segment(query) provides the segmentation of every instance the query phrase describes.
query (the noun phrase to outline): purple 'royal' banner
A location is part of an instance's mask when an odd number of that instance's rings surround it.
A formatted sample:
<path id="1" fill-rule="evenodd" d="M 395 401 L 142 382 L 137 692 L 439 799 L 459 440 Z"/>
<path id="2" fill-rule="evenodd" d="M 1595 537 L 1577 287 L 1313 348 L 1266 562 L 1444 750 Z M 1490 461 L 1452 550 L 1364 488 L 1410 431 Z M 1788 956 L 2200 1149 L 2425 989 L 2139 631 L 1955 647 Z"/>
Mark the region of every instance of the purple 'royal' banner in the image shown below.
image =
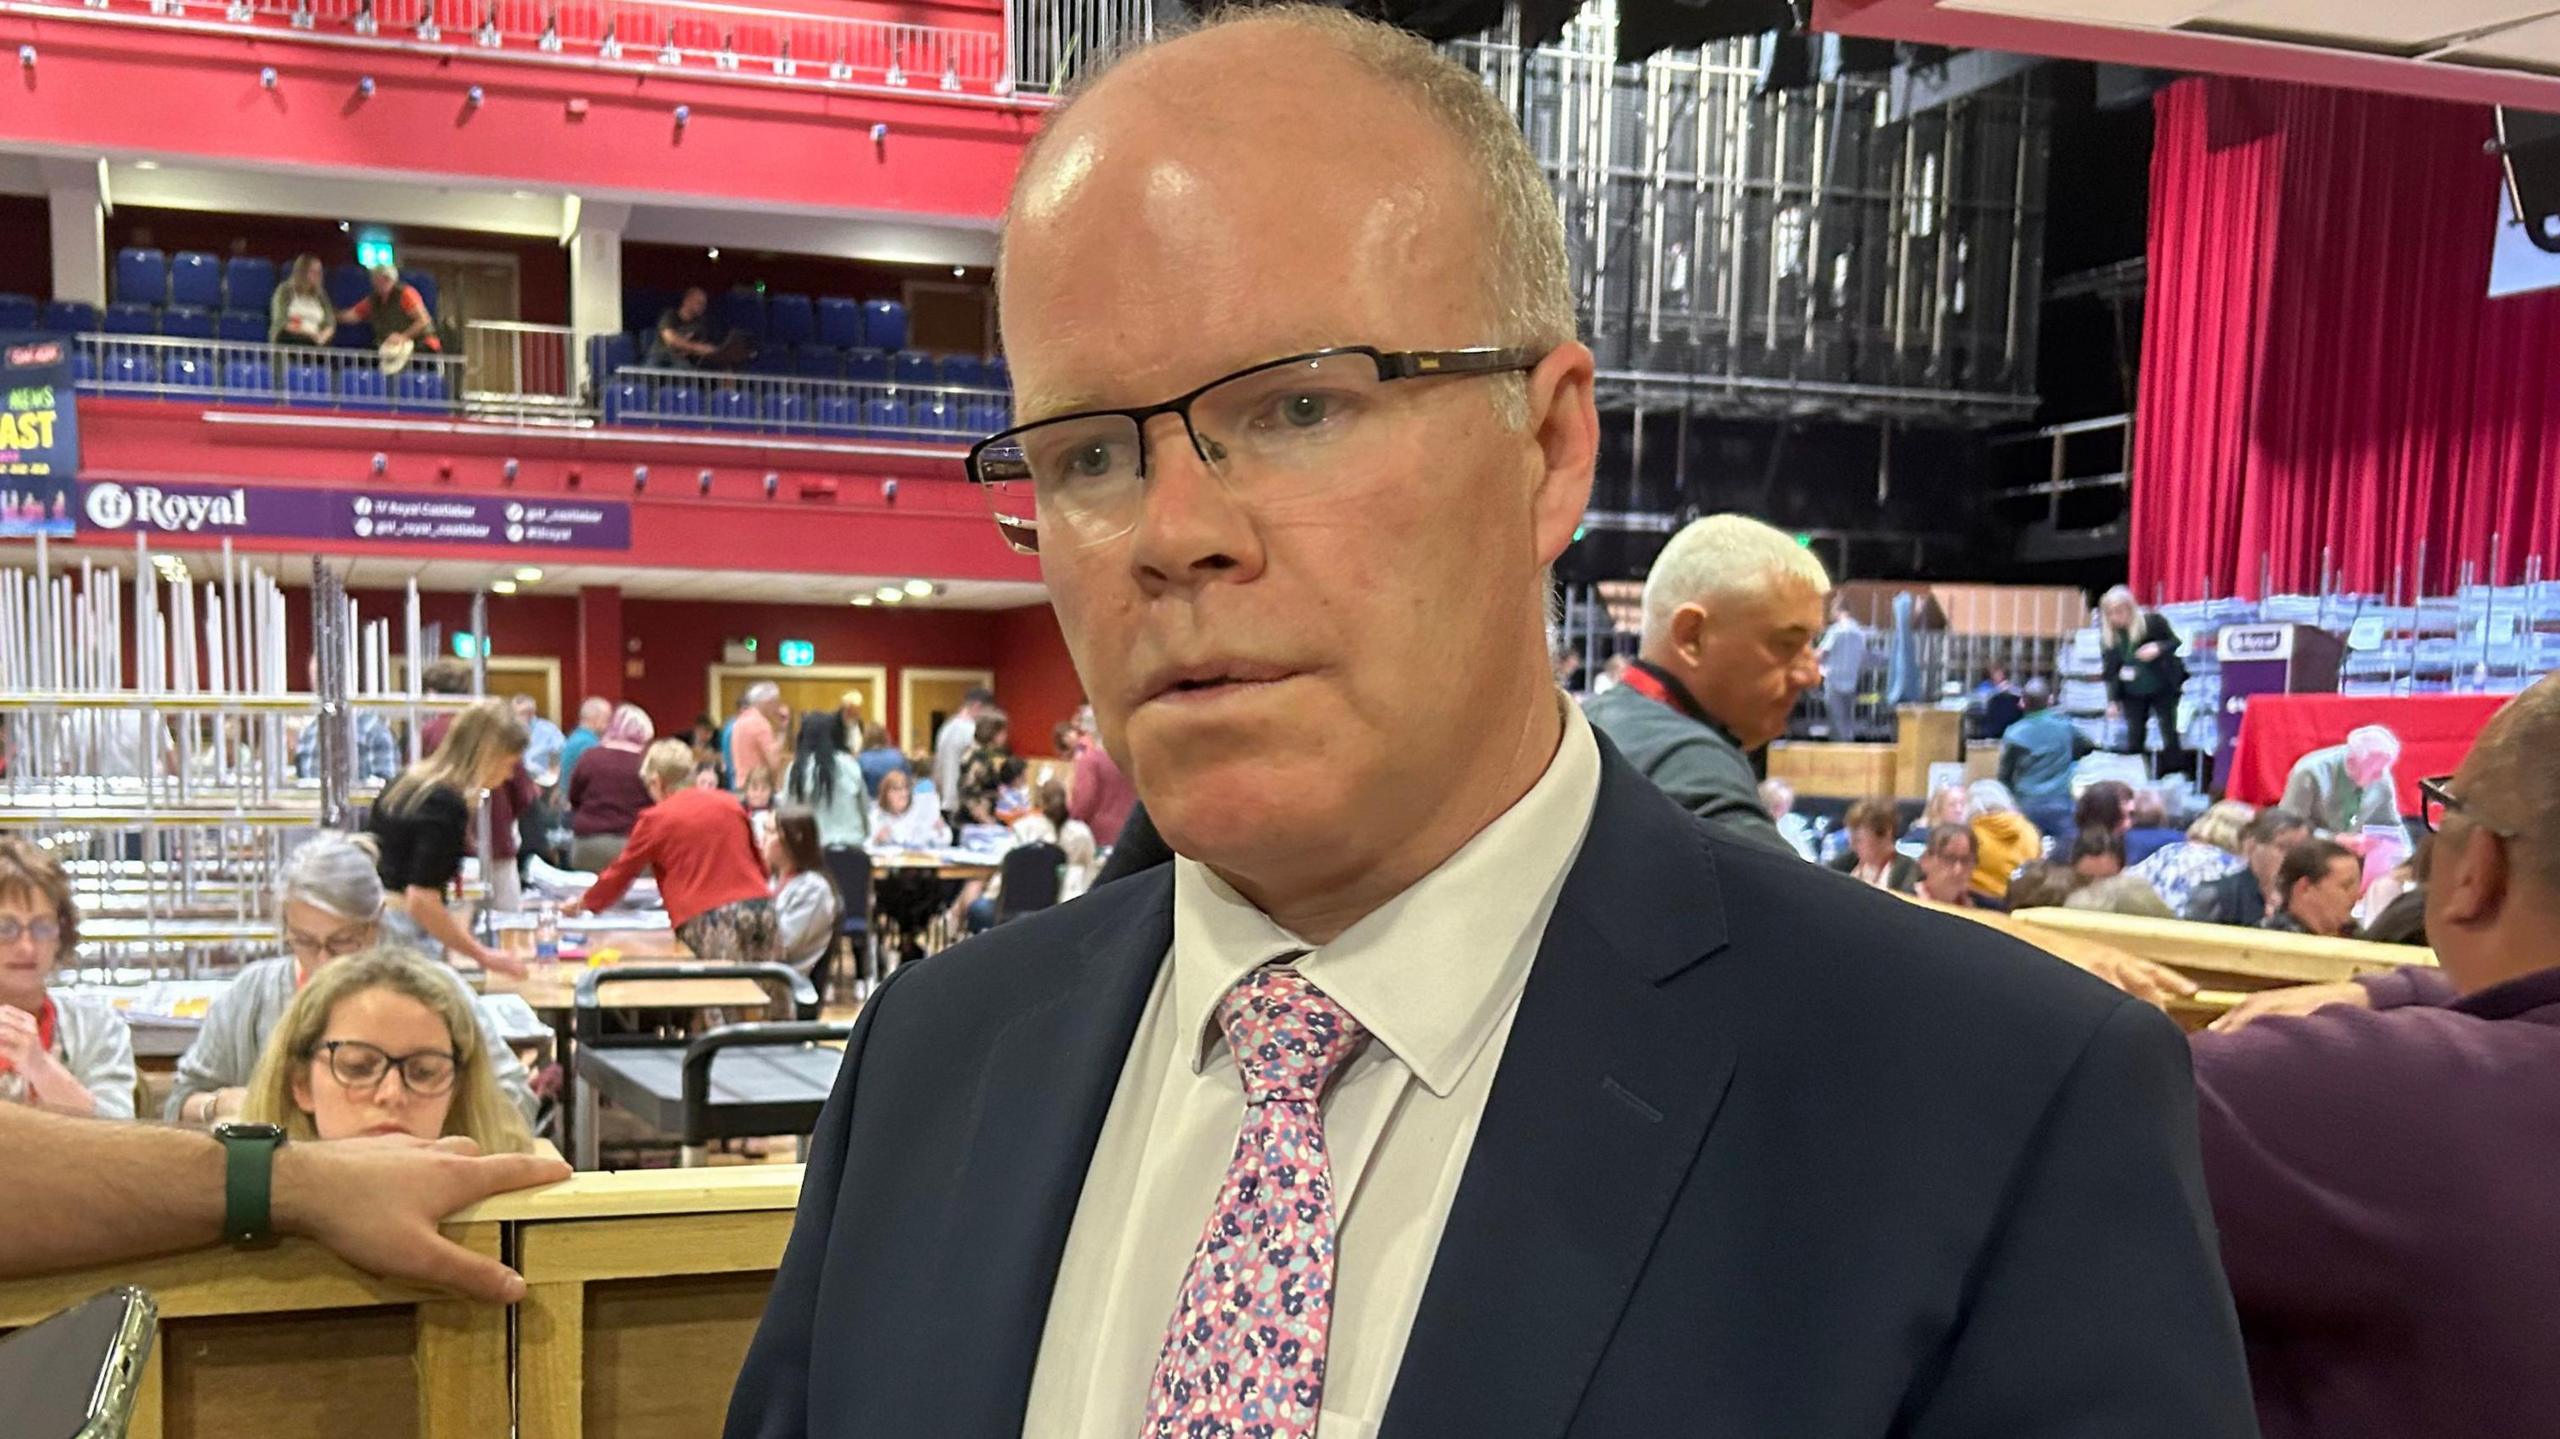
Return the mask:
<path id="1" fill-rule="evenodd" d="M 540 550 L 628 551 L 631 541 L 630 511 L 627 503 L 538 497 L 446 495 L 273 486 L 95 480 L 81 484 L 79 515 L 82 535 L 146 533 L 414 544 L 447 544 Z"/>

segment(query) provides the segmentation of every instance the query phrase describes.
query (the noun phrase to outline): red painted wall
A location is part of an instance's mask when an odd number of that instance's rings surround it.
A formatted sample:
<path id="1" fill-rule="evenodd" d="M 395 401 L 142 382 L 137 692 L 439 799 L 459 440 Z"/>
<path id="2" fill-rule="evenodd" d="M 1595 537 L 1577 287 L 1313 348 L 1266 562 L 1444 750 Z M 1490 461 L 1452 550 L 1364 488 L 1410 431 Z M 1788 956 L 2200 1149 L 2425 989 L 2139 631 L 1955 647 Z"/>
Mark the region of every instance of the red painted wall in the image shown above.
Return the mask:
<path id="1" fill-rule="evenodd" d="M 997 612 L 995 619 L 995 659 L 997 699 L 1012 721 L 1015 749 L 1027 754 L 1053 754 L 1050 736 L 1057 722 L 1071 718 L 1086 696 L 1052 610 L 1045 604 Z"/>
<path id="2" fill-rule="evenodd" d="M 83 475 L 100 479 L 372 485 L 401 489 L 530 495 L 568 494 L 570 473 L 583 477 L 576 494 L 633 504 L 633 545 L 629 552 L 544 552 L 550 558 L 648 566 L 907 576 L 941 579 L 1037 579 L 1037 564 L 1002 545 L 976 492 L 959 477 L 959 452 L 924 459 L 768 449 L 749 442 L 717 446 L 657 445 L 641 440 L 470 431 L 444 436 L 386 422 L 345 431 L 215 423 L 183 404 L 80 397 Z M 505 548 L 373 546 L 364 552 L 523 563 L 525 552 Z M 650 488 L 635 497 L 631 470 L 641 463 L 651 468 Z M 705 467 L 715 473 L 711 497 L 698 496 L 696 476 Z M 515 486 L 502 483 L 502 465 L 510 456 L 521 460 Z M 383 480 L 372 479 L 369 459 L 379 451 L 389 459 Z M 779 499 L 763 498 L 762 476 L 780 475 Z M 803 498 L 804 486 L 834 485 L 832 496 Z M 216 542 L 170 537 L 173 548 L 209 547 Z M 882 479 L 900 482 L 895 501 L 883 498 Z"/>
<path id="3" fill-rule="evenodd" d="M 51 244 L 48 200 L 41 196 L 0 195 L 0 293 L 19 294 L 47 300 L 52 296 Z"/>
<path id="4" fill-rule="evenodd" d="M 548 67 L 481 58 L 356 51 L 234 34 L 199 35 L 117 28 L 66 17 L 0 17 L 0 52 L 33 43 L 43 59 L 10 90 L 9 135 L 30 147 L 274 164 L 281 160 L 339 170 L 474 177 L 595 194 L 668 193 L 794 207 L 989 220 L 999 215 L 1020 150 L 1044 112 L 1032 107 L 948 104 L 925 82 L 914 98 L 860 96 L 722 82 L 689 74 L 623 74 Z M 257 82 L 264 65 L 279 71 L 273 92 Z M 882 145 L 868 138 L 875 121 L 891 127 Z M 376 94 L 361 99 L 356 83 L 373 77 Z M 690 107 L 689 125 L 673 124 L 675 106 Z M 465 93 L 477 83 L 485 98 L 474 108 Z"/>
<path id="5" fill-rule="evenodd" d="M 131 246 L 156 247 L 168 253 L 194 249 L 226 256 L 246 254 L 272 259 L 281 270 L 298 253 L 315 253 L 331 266 L 354 261 L 352 235 L 340 231 L 335 221 L 292 217 L 228 215 L 146 207 L 119 206 L 106 223 L 108 252 Z M 519 278 L 519 321 L 542 324 L 568 324 L 570 311 L 568 252 L 554 239 L 404 226 L 392 228 L 396 248 L 428 247 L 496 253 L 515 257 Z M 353 214 L 344 218 L 361 224 L 367 217 Z"/>

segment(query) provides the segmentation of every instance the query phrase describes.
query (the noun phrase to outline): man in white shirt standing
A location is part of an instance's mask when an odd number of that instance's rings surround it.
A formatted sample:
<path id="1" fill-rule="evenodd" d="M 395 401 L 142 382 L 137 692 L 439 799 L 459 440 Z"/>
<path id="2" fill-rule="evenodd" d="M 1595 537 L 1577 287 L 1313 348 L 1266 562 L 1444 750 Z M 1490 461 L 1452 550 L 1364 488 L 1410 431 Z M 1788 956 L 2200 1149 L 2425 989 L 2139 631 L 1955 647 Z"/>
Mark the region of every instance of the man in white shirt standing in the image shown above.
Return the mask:
<path id="1" fill-rule="evenodd" d="M 942 727 L 936 738 L 933 752 L 932 777 L 939 805 L 946 816 L 956 815 L 958 809 L 961 772 L 967 757 L 976 742 L 976 724 L 980 715 L 995 707 L 995 697 L 989 688 L 978 686 L 966 690 L 959 710 Z"/>
<path id="2" fill-rule="evenodd" d="M 969 463 L 1007 537 L 1032 545 L 1100 729 L 1176 858 L 899 971 L 866 1005 L 815 1139 L 796 1226 L 730 1407 L 729 1439 L 1122 1439 L 1785 1435 L 1792 1439 L 2253 1433 L 2238 1335 L 2205 1218 L 2183 1041 L 2166 1018 L 2034 951 L 1701 826 L 1616 754 L 1555 687 L 1544 644 L 1546 572 L 1580 522 L 1597 453 L 1593 355 L 1577 341 L 1556 203 L 1512 120 L 1478 79 L 1412 38 L 1336 10 L 1247 11 L 1126 58 L 1049 120 L 1023 163 L 1004 238 L 1001 306 L 1022 424 L 977 446 Z"/>

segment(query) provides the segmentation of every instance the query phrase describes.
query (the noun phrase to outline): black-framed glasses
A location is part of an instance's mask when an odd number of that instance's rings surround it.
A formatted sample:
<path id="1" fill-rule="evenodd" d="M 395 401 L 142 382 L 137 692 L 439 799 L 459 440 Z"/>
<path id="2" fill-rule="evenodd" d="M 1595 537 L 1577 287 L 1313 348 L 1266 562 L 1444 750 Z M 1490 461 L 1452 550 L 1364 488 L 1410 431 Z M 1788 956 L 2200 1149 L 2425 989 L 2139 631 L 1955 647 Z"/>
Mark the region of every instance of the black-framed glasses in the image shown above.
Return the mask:
<path id="1" fill-rule="evenodd" d="M 2430 833 L 2440 832 L 2444 818 L 2450 814 L 2461 813 L 2485 830 L 2505 840 L 2515 840 L 2518 834 L 2510 827 L 2499 826 L 2481 817 L 2466 800 L 2451 791 L 2452 774 L 2421 779 L 2418 783 L 2421 800 L 2419 818 L 2423 827 Z"/>
<path id="2" fill-rule="evenodd" d="M 42 919 L 25 922 L 12 918 L 0 918 L 0 947 L 14 945 L 24 938 L 33 939 L 39 946 L 51 946 L 61 939 L 62 929 L 56 921 Z"/>
<path id="3" fill-rule="evenodd" d="M 459 1069 L 456 1054 L 445 1050 L 423 1050 L 396 1056 L 368 1042 L 332 1039 L 315 1047 L 318 1055 L 326 1060 L 334 1079 L 350 1090 L 368 1090 L 378 1085 L 392 1069 L 398 1068 L 403 1086 L 411 1093 L 430 1097 L 450 1090 Z"/>
<path id="4" fill-rule="evenodd" d="M 1241 500 L 1265 491 L 1307 498 L 1364 473 L 1363 461 L 1387 433 L 1383 387 L 1396 381 L 1442 377 L 1478 377 L 1531 370 L 1545 358 L 1543 350 L 1493 347 L 1424 351 L 1386 351 L 1367 346 L 1343 346 L 1267 361 L 1216 379 L 1174 399 L 1148 406 L 1076 412 L 1010 428 L 971 447 L 968 472 L 986 495 L 999 530 L 1015 550 L 1036 553 L 1044 542 L 1089 546 L 1121 537 L 1136 527 L 1148 472 L 1147 427 L 1167 413 L 1180 419 L 1194 454 Z"/>
<path id="5" fill-rule="evenodd" d="M 343 958 L 365 948 L 375 938 L 376 926 L 371 922 L 364 922 L 343 928 L 325 937 L 314 937 L 287 927 L 286 942 L 289 950 L 299 958 Z"/>

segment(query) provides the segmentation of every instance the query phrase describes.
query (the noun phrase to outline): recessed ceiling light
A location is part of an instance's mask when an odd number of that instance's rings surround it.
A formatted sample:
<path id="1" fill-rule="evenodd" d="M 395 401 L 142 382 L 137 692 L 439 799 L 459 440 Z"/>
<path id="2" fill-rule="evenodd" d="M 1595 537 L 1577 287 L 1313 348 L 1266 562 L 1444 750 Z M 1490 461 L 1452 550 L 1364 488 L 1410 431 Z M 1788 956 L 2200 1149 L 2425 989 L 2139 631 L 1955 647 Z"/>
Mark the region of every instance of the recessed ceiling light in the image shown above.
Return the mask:
<path id="1" fill-rule="evenodd" d="M 537 193 L 527 190 L 516 190 L 509 193 L 512 199 L 519 200 L 532 200 L 538 198 Z"/>
<path id="2" fill-rule="evenodd" d="M 905 591 L 895 586 L 884 586 L 875 591 L 879 601 L 886 604 L 897 604 L 903 602 L 906 597 Z"/>
<path id="3" fill-rule="evenodd" d="M 517 570 L 514 576 L 515 580 L 522 583 L 539 583 L 544 577 L 544 573 L 541 569 L 534 567 L 525 567 Z"/>
<path id="4" fill-rule="evenodd" d="M 517 592 L 518 586 L 515 581 L 508 579 L 499 579 L 491 582 L 489 587 L 492 593 L 503 595 L 510 595 Z"/>
<path id="5" fill-rule="evenodd" d="M 920 598 L 929 597 L 935 593 L 936 587 L 931 581 L 918 579 L 905 582 L 904 590 L 908 595 Z"/>
<path id="6" fill-rule="evenodd" d="M 853 606 L 868 607 L 876 603 L 875 596 L 868 593 L 852 596 L 850 602 Z"/>
<path id="7" fill-rule="evenodd" d="M 156 171 L 161 167 L 157 160 L 143 159 L 134 162 L 134 169 L 141 171 Z"/>
<path id="8" fill-rule="evenodd" d="M 955 278 L 966 278 L 966 268 L 962 266 L 953 266 L 952 273 Z"/>

